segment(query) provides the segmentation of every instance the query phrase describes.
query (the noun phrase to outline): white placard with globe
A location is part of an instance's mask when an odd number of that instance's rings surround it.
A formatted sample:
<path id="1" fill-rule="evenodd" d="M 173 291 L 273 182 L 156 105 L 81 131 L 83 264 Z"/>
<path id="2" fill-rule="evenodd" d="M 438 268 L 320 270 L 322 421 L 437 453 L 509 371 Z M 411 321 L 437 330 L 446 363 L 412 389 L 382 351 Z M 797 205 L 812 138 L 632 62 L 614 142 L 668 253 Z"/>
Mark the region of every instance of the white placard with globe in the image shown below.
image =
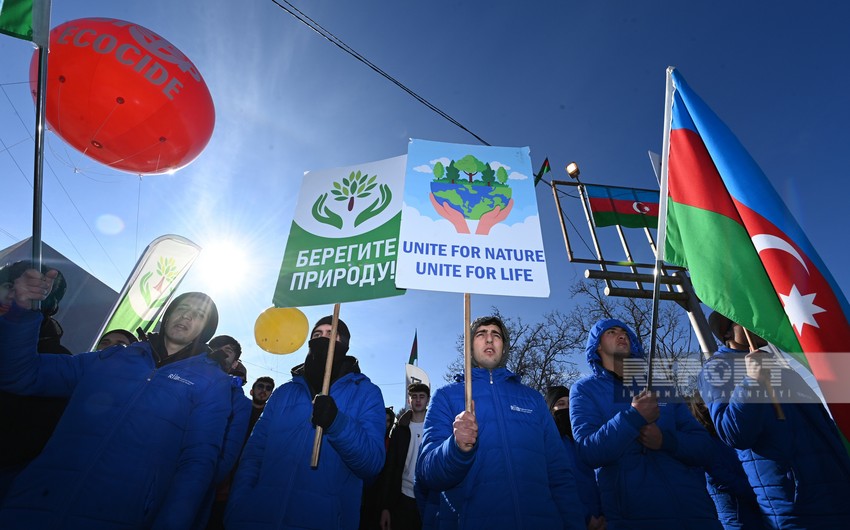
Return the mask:
<path id="1" fill-rule="evenodd" d="M 396 287 L 438 291 L 515 296 L 547 297 L 549 292 L 548 278 L 528 147 L 517 148 L 463 145 L 412 139 L 408 150 L 396 277 Z"/>

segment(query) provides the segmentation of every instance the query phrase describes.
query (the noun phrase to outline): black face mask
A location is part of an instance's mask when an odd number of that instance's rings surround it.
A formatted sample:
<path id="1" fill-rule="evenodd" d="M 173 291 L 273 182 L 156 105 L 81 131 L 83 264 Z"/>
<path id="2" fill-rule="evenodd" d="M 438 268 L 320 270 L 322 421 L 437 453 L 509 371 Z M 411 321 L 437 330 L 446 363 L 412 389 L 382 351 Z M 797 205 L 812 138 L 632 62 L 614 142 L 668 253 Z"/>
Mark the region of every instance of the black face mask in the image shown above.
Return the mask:
<path id="1" fill-rule="evenodd" d="M 329 337 L 319 337 L 308 341 L 309 348 L 304 367 L 304 376 L 314 394 L 321 391 L 328 350 L 330 343 Z M 343 343 L 337 342 L 334 351 L 334 356 L 331 371 L 331 383 L 338 377 L 338 371 L 348 350 L 348 345 Z"/>
<path id="2" fill-rule="evenodd" d="M 569 414 L 569 409 L 560 409 L 553 412 L 553 417 L 559 432 L 562 437 L 566 435 L 572 436 L 571 430 L 571 426 Z"/>

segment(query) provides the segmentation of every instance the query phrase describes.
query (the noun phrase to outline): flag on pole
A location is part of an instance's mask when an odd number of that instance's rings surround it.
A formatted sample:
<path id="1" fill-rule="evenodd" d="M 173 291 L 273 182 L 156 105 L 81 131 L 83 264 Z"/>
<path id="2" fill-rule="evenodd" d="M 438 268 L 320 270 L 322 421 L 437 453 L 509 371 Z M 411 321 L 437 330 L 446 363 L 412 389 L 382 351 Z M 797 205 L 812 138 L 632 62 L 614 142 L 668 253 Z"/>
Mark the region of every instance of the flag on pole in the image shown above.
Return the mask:
<path id="1" fill-rule="evenodd" d="M 534 185 L 536 186 L 545 174 L 551 171 L 551 167 L 547 156 L 547 158 L 544 161 L 538 173 L 534 177 Z"/>
<path id="2" fill-rule="evenodd" d="M 850 306 L 810 242 L 764 174 L 733 134 L 688 86 L 677 71 L 669 69 L 673 94 L 668 135 L 665 139 L 665 154 L 669 153 L 662 190 L 669 189 L 666 224 L 666 261 L 689 268 L 696 293 L 704 303 L 786 351 L 812 370 L 822 389 L 834 418 L 845 436 L 850 437 L 850 403 L 842 397 L 841 381 L 849 374 L 840 366 L 843 357 L 834 352 L 847 352 L 846 340 L 850 335 Z"/>
<path id="3" fill-rule="evenodd" d="M 411 352 L 409 357 L 408 364 L 414 365 L 418 359 L 418 330 L 416 330 L 415 333 L 412 345 Z"/>
<path id="4" fill-rule="evenodd" d="M 49 31 L 50 0 L 0 0 L 0 32 L 18 38 L 34 42 L 41 47 L 46 47 Z"/>
<path id="5" fill-rule="evenodd" d="M 104 332 L 116 329 L 124 329 L 135 333 L 140 326 L 146 333 L 153 330 L 165 305 L 200 253 L 201 248 L 190 240 L 176 235 L 165 235 L 156 239 L 148 246 L 129 277 L 122 290 L 115 305 L 107 318 L 98 335 L 94 338 L 93 349 Z"/>
<path id="6" fill-rule="evenodd" d="M 617 225 L 632 228 L 656 228 L 658 224 L 659 206 L 659 193 L 654 191 L 611 186 L 585 185 L 594 222 L 597 227 Z"/>

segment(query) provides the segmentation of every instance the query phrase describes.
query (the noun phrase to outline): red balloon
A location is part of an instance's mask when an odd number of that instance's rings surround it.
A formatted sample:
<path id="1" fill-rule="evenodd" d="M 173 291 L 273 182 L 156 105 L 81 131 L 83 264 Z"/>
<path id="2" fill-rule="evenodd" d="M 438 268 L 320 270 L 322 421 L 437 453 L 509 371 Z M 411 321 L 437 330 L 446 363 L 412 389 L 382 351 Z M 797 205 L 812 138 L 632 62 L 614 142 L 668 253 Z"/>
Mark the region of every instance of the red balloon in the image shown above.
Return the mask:
<path id="1" fill-rule="evenodd" d="M 189 164 L 202 152 L 211 137 L 215 119 L 214 105 L 207 86 L 195 65 L 170 42 L 140 25 L 116 19 L 88 18 L 70 21 L 55 27 L 50 33 L 48 68 L 46 87 L 46 119 L 51 130 L 84 154 L 110 167 L 135 174 L 159 174 L 173 171 Z M 30 81 L 34 95 L 37 84 L 37 51 L 31 62 Z"/>

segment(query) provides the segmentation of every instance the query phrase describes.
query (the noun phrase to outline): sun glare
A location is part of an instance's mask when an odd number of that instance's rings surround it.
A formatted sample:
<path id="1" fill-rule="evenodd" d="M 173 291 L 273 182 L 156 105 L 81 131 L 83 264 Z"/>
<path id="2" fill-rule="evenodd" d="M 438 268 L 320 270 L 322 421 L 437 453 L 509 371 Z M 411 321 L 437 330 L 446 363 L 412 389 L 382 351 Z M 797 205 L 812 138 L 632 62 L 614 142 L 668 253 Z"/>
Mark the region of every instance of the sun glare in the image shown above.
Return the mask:
<path id="1" fill-rule="evenodd" d="M 230 240 L 221 240 L 204 246 L 196 264 L 201 280 L 205 285 L 206 292 L 210 294 L 215 292 L 231 294 L 244 287 L 241 280 L 249 276 L 249 271 L 251 264 L 247 257 L 243 247 Z"/>

